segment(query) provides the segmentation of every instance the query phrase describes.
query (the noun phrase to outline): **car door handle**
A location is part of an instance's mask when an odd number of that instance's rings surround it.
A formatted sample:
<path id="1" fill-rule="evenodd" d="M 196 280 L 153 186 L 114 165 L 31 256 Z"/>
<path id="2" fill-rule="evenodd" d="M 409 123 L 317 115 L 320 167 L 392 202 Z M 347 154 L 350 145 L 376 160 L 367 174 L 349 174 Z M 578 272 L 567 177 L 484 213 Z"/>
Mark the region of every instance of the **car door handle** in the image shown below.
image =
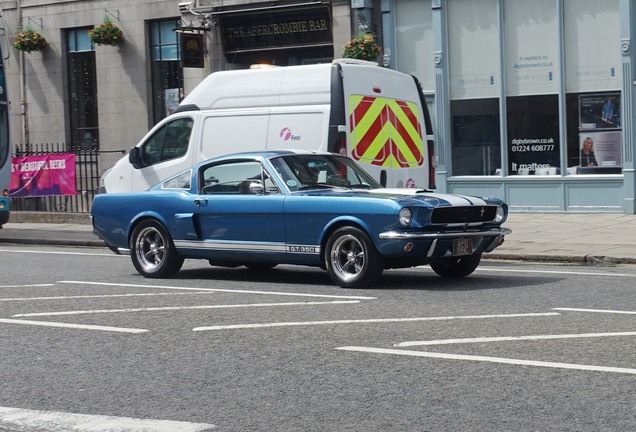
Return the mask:
<path id="1" fill-rule="evenodd" d="M 200 199 L 198 198 L 194 200 L 194 204 L 199 207 L 203 206 L 207 206 L 208 200 L 207 198 Z"/>

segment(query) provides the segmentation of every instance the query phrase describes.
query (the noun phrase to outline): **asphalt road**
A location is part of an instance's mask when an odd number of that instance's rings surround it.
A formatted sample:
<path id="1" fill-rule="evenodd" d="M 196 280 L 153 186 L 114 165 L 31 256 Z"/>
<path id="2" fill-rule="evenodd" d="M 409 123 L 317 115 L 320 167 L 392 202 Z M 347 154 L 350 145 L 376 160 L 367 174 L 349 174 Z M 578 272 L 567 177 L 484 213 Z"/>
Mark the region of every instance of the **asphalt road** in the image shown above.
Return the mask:
<path id="1" fill-rule="evenodd" d="M 136 274 L 128 257 L 116 256 L 101 248 L 50 248 L 25 245 L 0 245 L 0 261 L 5 272 L 0 287 L 0 430 L 25 431 L 107 430 L 112 431 L 475 431 L 636 431 L 636 289 L 636 267 L 628 265 L 597 267 L 536 265 L 486 262 L 469 278 L 445 281 L 426 268 L 386 272 L 376 289 L 350 290 L 334 287 L 323 270 L 285 266 L 261 274 L 242 269 L 211 268 L 205 261 L 188 261 L 177 277 L 167 280 L 144 279 Z"/>

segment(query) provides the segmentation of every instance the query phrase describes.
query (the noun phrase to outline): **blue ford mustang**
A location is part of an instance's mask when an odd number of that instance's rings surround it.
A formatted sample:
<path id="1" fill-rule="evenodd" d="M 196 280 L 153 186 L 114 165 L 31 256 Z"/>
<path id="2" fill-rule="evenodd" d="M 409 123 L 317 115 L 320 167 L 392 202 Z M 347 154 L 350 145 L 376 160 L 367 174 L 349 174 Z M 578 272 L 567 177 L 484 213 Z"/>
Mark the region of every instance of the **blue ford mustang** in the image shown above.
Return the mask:
<path id="1" fill-rule="evenodd" d="M 438 274 L 445 277 L 462 277 L 471 274 L 478 267 L 482 254 L 494 250 L 511 231 L 500 226 L 507 218 L 507 205 L 499 199 L 442 194 L 420 189 L 385 189 L 349 158 L 329 153 L 290 151 L 269 151 L 229 155 L 205 161 L 143 192 L 102 194 L 95 197 L 92 208 L 92 219 L 95 232 L 116 252 L 130 254 L 134 266 L 142 276 L 154 278 L 169 277 L 179 271 L 185 258 L 207 259 L 214 266 L 245 266 L 252 269 L 268 269 L 280 264 L 318 266 L 326 269 L 334 283 L 344 287 L 365 287 L 376 281 L 385 269 L 410 267 L 427 264 Z"/>

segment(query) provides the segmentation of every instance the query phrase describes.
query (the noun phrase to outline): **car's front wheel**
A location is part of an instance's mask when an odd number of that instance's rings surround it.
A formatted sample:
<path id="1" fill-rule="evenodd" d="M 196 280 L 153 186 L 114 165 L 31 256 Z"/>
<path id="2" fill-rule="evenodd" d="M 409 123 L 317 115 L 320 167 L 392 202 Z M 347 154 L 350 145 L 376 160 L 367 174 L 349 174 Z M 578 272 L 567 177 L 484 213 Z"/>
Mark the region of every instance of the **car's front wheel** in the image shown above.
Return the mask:
<path id="1" fill-rule="evenodd" d="M 326 268 L 332 280 L 341 287 L 354 288 L 364 287 L 376 281 L 381 275 L 383 271 L 384 262 L 368 235 L 360 229 L 353 227 L 344 227 L 336 230 L 329 238 L 326 246 L 325 257 Z"/>
<path id="2" fill-rule="evenodd" d="M 430 263 L 431 268 L 439 275 L 443 277 L 451 277 L 458 278 L 467 276 L 474 272 L 474 271 L 478 266 L 480 262 L 482 254 L 474 254 L 474 255 L 445 258 L 431 262 Z"/>
<path id="3" fill-rule="evenodd" d="M 146 220 L 139 223 L 134 230 L 131 239 L 131 258 L 134 266 L 141 275 L 150 278 L 160 278 L 169 277 L 177 273 L 182 267 L 184 260 L 177 252 L 171 237 L 163 225 L 157 221 L 153 220 Z"/>

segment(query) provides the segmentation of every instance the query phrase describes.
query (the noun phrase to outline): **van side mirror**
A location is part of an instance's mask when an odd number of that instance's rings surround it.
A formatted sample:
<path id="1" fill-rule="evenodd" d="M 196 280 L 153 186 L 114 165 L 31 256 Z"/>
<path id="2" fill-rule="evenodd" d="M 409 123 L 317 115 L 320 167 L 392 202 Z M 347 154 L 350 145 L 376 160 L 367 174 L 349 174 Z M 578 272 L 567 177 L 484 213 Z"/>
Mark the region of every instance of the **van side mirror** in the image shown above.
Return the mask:
<path id="1" fill-rule="evenodd" d="M 386 170 L 382 170 L 380 174 L 380 184 L 384 187 L 386 187 L 387 183 L 387 174 Z"/>
<path id="2" fill-rule="evenodd" d="M 139 169 L 143 167 L 143 162 L 141 156 L 141 152 L 139 147 L 134 147 L 130 150 L 129 155 L 129 161 L 132 166 L 136 169 Z"/>

